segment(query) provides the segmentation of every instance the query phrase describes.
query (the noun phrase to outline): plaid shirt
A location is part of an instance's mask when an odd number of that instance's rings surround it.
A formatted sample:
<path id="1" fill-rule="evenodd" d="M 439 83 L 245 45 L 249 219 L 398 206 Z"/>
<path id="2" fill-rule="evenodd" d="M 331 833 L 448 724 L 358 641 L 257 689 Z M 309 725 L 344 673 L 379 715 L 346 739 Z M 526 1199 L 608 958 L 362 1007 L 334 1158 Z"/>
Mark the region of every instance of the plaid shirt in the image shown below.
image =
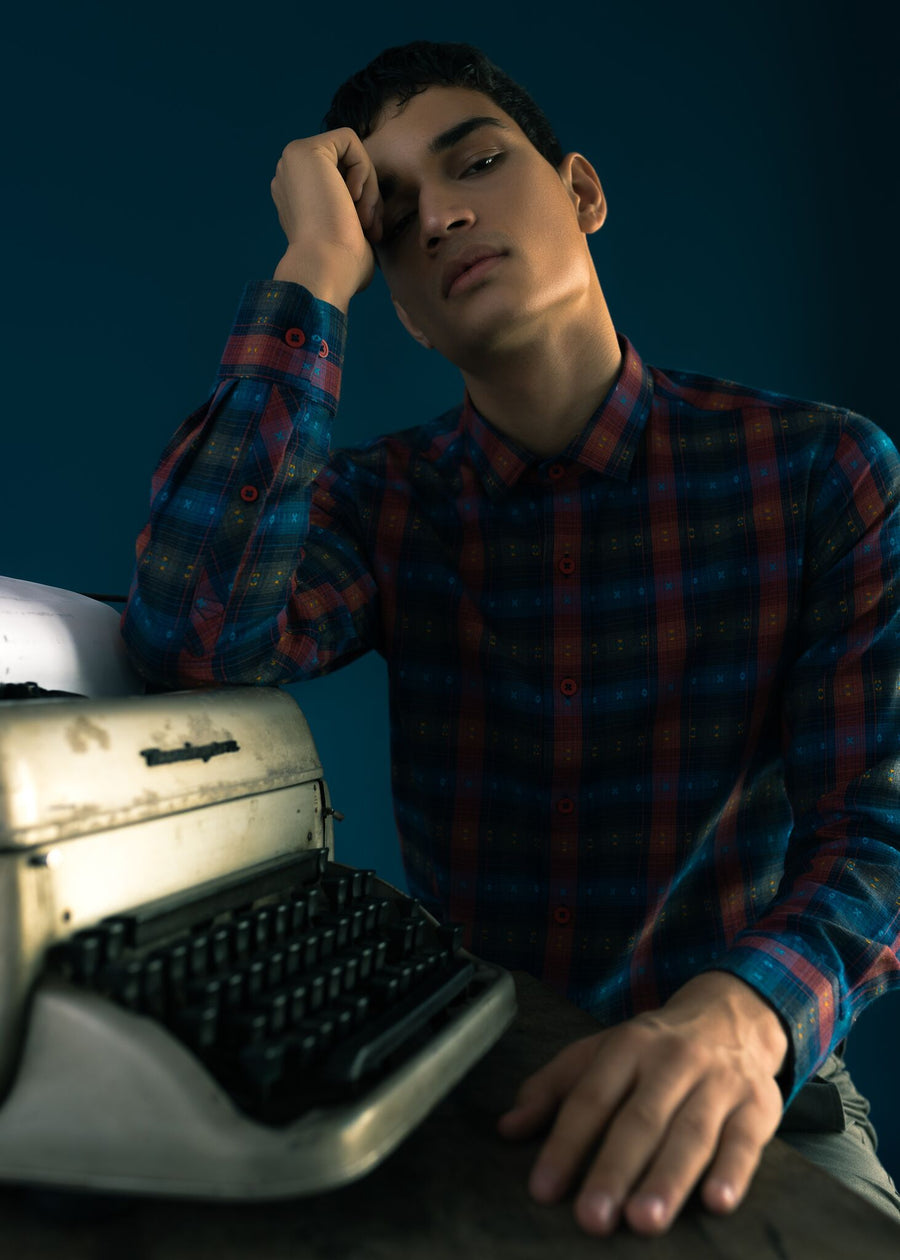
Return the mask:
<path id="1" fill-rule="evenodd" d="M 466 400 L 436 420 L 331 455 L 346 328 L 342 314 L 295 284 L 262 281 L 246 287 L 212 398 L 185 422 L 166 449 L 154 479 L 150 522 L 139 538 L 137 574 L 122 628 L 138 669 L 161 685 L 279 684 L 325 673 L 375 647 L 389 664 L 394 805 L 410 892 L 436 913 L 467 924 L 466 946 L 488 959 L 533 973 L 608 1024 L 661 1003 L 692 975 L 714 967 L 735 973 L 768 999 L 787 1024 L 794 1052 L 790 1099 L 872 998 L 898 982 L 900 804 L 894 779 L 900 733 L 898 625 L 892 582 L 900 537 L 900 462 L 888 438 L 859 414 L 697 375 L 647 367 L 623 335 L 621 374 L 580 436 L 555 458 L 538 458 L 501 434 Z"/>

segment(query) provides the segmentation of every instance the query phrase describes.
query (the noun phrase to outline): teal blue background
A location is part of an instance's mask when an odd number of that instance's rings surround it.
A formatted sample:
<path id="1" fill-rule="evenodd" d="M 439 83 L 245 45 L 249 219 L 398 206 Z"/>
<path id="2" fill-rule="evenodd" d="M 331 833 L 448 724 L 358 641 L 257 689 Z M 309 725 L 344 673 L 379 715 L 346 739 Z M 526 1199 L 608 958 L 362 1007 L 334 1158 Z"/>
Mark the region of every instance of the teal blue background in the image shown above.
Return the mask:
<path id="1" fill-rule="evenodd" d="M 644 3 L 551 5 L 479 3 L 434 17 L 434 7 L 398 4 L 359 9 L 291 1 L 256 6 L 225 0 L 216 4 L 49 3 L 5 21 L 7 40 L 2 177 L 5 235 L 3 484 L 0 573 L 83 591 L 125 591 L 130 577 L 134 538 L 145 520 L 151 471 L 170 432 L 206 397 L 244 280 L 271 275 L 284 244 L 268 189 L 278 157 L 290 139 L 317 131 L 335 85 L 386 46 L 415 38 L 463 39 L 478 43 L 545 107 L 565 148 L 585 152 L 600 174 L 610 206 L 608 223 L 590 242 L 614 321 L 650 363 L 694 370 L 858 409 L 900 439 L 894 397 L 897 354 L 897 89 L 890 7 L 868 2 Z M 384 665 L 372 656 L 328 678 L 293 689 L 311 723 L 343 823 L 337 841 L 344 861 L 373 865 L 402 884 L 389 796 Z M 457 374 L 402 333 L 380 279 L 354 303 L 337 445 L 438 413 L 462 397 Z M 891 996 L 862 1017 L 848 1056 L 861 1085 L 872 1093 L 885 1161 L 900 1175 L 900 1093 L 895 1082 L 900 998 Z"/>

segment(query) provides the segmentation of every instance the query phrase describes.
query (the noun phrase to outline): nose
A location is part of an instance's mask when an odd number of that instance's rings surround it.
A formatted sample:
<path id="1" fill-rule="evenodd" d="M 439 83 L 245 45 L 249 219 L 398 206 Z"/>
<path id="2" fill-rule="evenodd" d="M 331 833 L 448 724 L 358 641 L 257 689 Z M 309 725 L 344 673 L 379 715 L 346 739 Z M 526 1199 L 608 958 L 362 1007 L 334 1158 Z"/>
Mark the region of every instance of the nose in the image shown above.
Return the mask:
<path id="1" fill-rule="evenodd" d="M 460 191 L 458 187 L 444 191 L 423 189 L 420 194 L 419 205 L 419 224 L 421 245 L 428 251 L 433 251 L 442 239 L 457 231 L 472 226 L 476 218 L 474 211 L 459 196 Z"/>

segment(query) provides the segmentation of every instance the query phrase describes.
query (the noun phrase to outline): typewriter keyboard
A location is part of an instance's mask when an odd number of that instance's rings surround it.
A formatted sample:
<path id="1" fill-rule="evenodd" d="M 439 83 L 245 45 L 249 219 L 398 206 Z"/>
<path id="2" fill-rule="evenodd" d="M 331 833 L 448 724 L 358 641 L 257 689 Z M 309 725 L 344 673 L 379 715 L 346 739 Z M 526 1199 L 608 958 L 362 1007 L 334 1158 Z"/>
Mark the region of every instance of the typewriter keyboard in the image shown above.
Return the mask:
<path id="1" fill-rule="evenodd" d="M 151 903 L 79 931 L 53 949 L 47 966 L 53 971 L 140 1014 L 160 1021 L 198 1057 L 241 1109 L 256 1120 L 273 1125 L 287 1124 L 312 1106 L 358 1095 L 415 1051 L 477 984 L 473 962 L 461 949 L 462 930 L 459 925 L 436 926 L 417 903 L 378 881 L 374 873 L 329 863 L 326 850 L 320 848 L 245 875 L 238 881 L 195 888 L 190 902 L 170 900 Z"/>

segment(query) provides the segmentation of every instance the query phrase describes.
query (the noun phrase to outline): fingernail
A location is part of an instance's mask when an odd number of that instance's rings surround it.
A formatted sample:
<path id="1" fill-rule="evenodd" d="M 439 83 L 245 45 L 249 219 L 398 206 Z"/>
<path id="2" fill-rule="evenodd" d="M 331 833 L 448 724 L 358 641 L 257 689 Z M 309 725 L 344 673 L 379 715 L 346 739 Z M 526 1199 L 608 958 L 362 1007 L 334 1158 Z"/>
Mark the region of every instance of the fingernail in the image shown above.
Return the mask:
<path id="1" fill-rule="evenodd" d="M 649 1195 L 642 1195 L 635 1198 L 634 1205 L 641 1215 L 648 1218 L 652 1225 L 658 1227 L 664 1225 L 666 1218 L 666 1204 L 659 1196 Z"/>
<path id="2" fill-rule="evenodd" d="M 708 1192 L 712 1192 L 726 1210 L 734 1207 L 737 1199 L 735 1188 L 731 1183 L 717 1179 L 709 1181 Z"/>
<path id="3" fill-rule="evenodd" d="M 585 1197 L 583 1205 L 583 1214 L 590 1218 L 591 1224 L 608 1231 L 612 1224 L 615 1211 L 615 1203 L 611 1196 L 604 1192 L 592 1192 Z"/>

